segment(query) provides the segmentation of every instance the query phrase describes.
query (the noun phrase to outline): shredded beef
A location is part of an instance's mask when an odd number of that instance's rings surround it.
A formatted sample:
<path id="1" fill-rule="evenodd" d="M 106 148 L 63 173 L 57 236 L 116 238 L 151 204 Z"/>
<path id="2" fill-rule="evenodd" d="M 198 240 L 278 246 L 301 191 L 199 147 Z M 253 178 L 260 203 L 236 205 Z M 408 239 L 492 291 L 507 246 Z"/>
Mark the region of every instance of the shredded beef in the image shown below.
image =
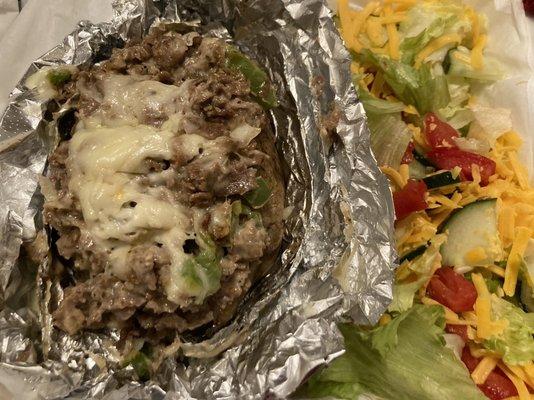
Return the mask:
<path id="1" fill-rule="evenodd" d="M 220 39 L 202 37 L 193 32 L 184 35 L 158 28 L 141 41 L 128 43 L 123 49 L 115 49 L 109 60 L 79 71 L 74 79 L 62 88 L 58 101 L 74 105 L 81 121 L 102 111 L 105 106 L 105 80 L 114 75 L 134 77 L 134 81 L 150 80 L 178 86 L 188 81 L 186 100 L 188 105 L 177 128 L 177 135 L 195 134 L 211 141 L 212 147 L 200 148 L 198 154 L 191 154 L 184 150 L 178 139 L 171 158 L 166 160 L 148 158 L 143 162 L 147 172 L 142 182 L 148 188 L 164 187 L 181 204 L 201 211 L 202 217 L 198 224 L 220 249 L 221 288 L 198 305 L 192 300 L 177 305 L 166 297 L 163 288 L 164 276 L 172 262 L 170 255 L 160 245 L 142 243 L 146 231 L 139 230 L 129 237 L 134 245 L 124 257 L 124 271 L 113 269 L 109 250 L 104 250 L 92 236 L 84 220 L 80 203 L 69 188 L 69 141 L 62 141 L 49 158 L 48 182 L 43 182 L 42 187 L 46 200 L 43 213 L 45 221 L 59 236 L 55 245 L 60 256 L 74 263 L 75 284 L 65 289 L 63 299 L 53 315 L 55 325 L 71 335 L 85 329 L 119 328 L 156 341 L 165 336 L 188 331 L 209 323 L 224 324 L 233 316 L 237 307 L 255 280 L 263 274 L 265 262 L 271 264 L 278 251 L 282 238 L 283 180 L 273 139 L 264 110 L 251 97 L 249 83 L 243 75 L 227 68 L 225 61 L 226 44 Z M 232 203 L 258 187 L 256 179 L 260 176 L 269 181 L 272 191 L 270 200 L 256 212 L 261 216 L 262 223 L 243 214 L 235 216 L 232 212 Z M 138 123 L 160 128 L 168 119 L 173 107 L 155 102 L 144 106 L 142 115 L 135 114 Z M 232 130 L 245 123 L 262 131 L 247 145 L 239 144 L 229 137 Z"/>

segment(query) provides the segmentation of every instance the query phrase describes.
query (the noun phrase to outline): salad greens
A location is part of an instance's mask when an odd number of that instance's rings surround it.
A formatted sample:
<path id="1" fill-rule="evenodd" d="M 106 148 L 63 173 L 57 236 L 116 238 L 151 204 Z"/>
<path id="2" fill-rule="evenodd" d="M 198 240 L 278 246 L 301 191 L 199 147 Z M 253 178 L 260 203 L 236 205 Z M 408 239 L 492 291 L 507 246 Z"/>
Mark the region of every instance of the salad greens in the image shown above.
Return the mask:
<path id="1" fill-rule="evenodd" d="M 400 100 L 407 105 L 413 105 L 422 114 L 432 111 L 436 111 L 445 106 L 449 103 L 450 99 L 447 83 L 445 76 L 438 71 L 432 71 L 430 67 L 426 64 L 417 69 L 408 64 L 396 61 L 384 55 L 376 54 L 364 48 L 364 50 L 354 58 L 362 64 L 370 64 L 383 74 L 385 81 L 392 90 L 396 98 Z"/>
<path id="2" fill-rule="evenodd" d="M 443 309 L 438 306 L 429 306 L 417 305 L 399 315 L 386 325 L 369 330 L 348 324 L 341 325 L 340 329 L 345 339 L 346 352 L 309 380 L 297 394 L 297 397 L 319 398 L 329 396 L 333 396 L 344 399 L 355 399 L 361 394 L 370 393 L 382 399 L 411 400 L 446 399 L 481 400 L 486 398 L 471 381 L 468 371 L 456 358 L 452 350 L 444 346 L 443 329 L 445 322 Z"/>
<path id="3" fill-rule="evenodd" d="M 473 94 L 486 85 L 503 77 L 500 65 L 483 52 L 488 39 L 485 18 L 460 0 L 432 0 L 365 2 L 359 12 L 351 8 L 348 0 L 338 0 L 340 31 L 352 56 L 352 77 L 367 115 L 372 150 L 383 171 L 390 179 L 396 212 L 395 235 L 401 261 L 393 288 L 393 299 L 379 326 L 367 328 L 346 324 L 340 326 L 347 352 L 310 378 L 297 395 L 315 398 L 330 396 L 343 399 L 376 398 L 390 400 L 435 399 L 446 400 L 490 398 L 496 400 L 512 397 L 521 392 L 517 382 L 532 386 L 532 363 L 534 359 L 534 312 L 534 283 L 534 231 L 532 227 L 534 192 L 517 161 L 521 140 L 513 131 L 510 111 L 480 104 Z M 485 201 L 499 202 L 495 224 L 482 229 L 489 218 L 482 205 Z M 512 255 L 522 264 L 499 261 Z M 446 257 L 445 241 L 456 244 Z M 459 228 L 455 233 L 450 227 L 455 217 Z M 465 227 L 479 227 L 473 233 Z M 466 250 L 458 256 L 457 247 Z M 488 257 L 493 253 L 504 257 Z M 443 304 L 445 308 L 427 304 Z M 504 372 L 516 375 L 509 378 Z"/>
<path id="4" fill-rule="evenodd" d="M 399 166 L 405 150 L 411 139 L 411 133 L 406 123 L 401 118 L 400 113 L 392 113 L 384 115 L 372 114 L 368 114 L 368 124 L 371 131 L 375 133 L 371 135 L 371 145 L 374 154 L 378 162 L 383 165 Z"/>
<path id="5" fill-rule="evenodd" d="M 534 360 L 534 313 L 526 313 L 520 308 L 494 295 L 491 298 L 492 311 L 494 320 L 504 320 L 508 321 L 508 325 L 502 335 L 493 337 L 485 341 L 484 345 L 487 349 L 492 350 L 501 355 L 503 360 L 510 365 L 525 364 Z"/>
<path id="6" fill-rule="evenodd" d="M 388 309 L 391 312 L 403 312 L 409 310 L 413 305 L 415 294 L 430 278 L 434 272 L 436 264 L 440 262 L 440 248 L 445 240 L 445 235 L 437 235 L 432 240 L 430 245 L 421 256 L 417 257 L 410 263 L 408 268 L 411 270 L 411 274 L 406 276 L 406 279 L 399 279 L 393 288 L 393 299 Z"/>

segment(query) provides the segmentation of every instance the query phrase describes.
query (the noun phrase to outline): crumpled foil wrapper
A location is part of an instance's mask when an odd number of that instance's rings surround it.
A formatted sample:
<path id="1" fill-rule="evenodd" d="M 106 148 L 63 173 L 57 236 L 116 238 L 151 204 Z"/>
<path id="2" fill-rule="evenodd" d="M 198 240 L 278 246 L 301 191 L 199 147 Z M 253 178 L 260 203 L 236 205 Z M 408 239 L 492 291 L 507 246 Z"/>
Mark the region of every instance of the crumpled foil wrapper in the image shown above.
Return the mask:
<path id="1" fill-rule="evenodd" d="M 392 204 L 387 182 L 380 172 L 371 153 L 364 112 L 352 85 L 347 54 L 328 9 L 321 0 L 183 0 L 114 0 L 114 21 L 97 25 L 84 21 L 56 47 L 33 63 L 13 93 L 9 105 L 0 122 L 0 384 L 0 396 L 29 399 L 251 399 L 288 397 L 314 368 L 343 353 L 343 340 L 335 325 L 341 320 L 351 319 L 360 324 L 375 323 L 391 299 L 395 257 L 392 229 Z M 135 382 L 131 367 L 121 368 L 114 345 L 118 339 L 116 331 L 107 334 L 85 333 L 71 337 L 53 327 L 49 309 L 51 295 L 62 288 L 47 279 L 48 264 L 31 266 L 20 257 L 21 243 L 32 240 L 43 227 L 40 210 L 43 200 L 38 188 L 38 176 L 45 171 L 47 156 L 53 148 L 57 132 L 53 124 L 44 119 L 48 105 L 24 85 L 25 78 L 44 66 L 64 64 L 88 64 L 108 57 L 112 48 L 146 33 L 152 24 L 173 22 L 184 29 L 195 29 L 231 40 L 264 67 L 277 88 L 281 106 L 271 112 L 278 148 L 287 167 L 287 204 L 291 212 L 286 221 L 285 238 L 279 264 L 248 295 L 233 321 L 206 340 L 183 339 L 180 349 L 181 358 L 168 357 L 148 383 Z M 339 119 L 335 133 L 328 126 L 332 116 Z"/>

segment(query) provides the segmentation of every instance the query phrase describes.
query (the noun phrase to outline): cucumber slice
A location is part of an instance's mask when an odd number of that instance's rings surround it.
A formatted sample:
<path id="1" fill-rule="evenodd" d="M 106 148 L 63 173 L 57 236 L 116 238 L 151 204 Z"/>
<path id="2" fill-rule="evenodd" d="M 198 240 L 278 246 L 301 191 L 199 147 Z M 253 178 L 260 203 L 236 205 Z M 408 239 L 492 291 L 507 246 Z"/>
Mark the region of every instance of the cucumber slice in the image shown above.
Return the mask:
<path id="1" fill-rule="evenodd" d="M 447 234 L 447 239 L 441 247 L 440 252 L 442 256 L 442 265 L 447 266 L 482 266 L 494 263 L 502 259 L 503 254 L 501 242 L 498 234 L 496 208 L 496 199 L 485 199 L 469 204 L 455 213 L 446 220 L 441 231 Z M 483 255 L 478 257 L 473 257 L 474 252 Z"/>
<path id="2" fill-rule="evenodd" d="M 399 262 L 399 264 L 403 264 L 402 263 L 407 260 L 410 261 L 423 254 L 429 246 L 430 245 L 426 244 L 415 249 L 400 257 Z"/>
<path id="3" fill-rule="evenodd" d="M 427 186 L 428 189 L 433 189 L 459 183 L 460 183 L 460 176 L 454 177 L 451 171 L 442 171 L 444 172 L 439 172 L 435 174 L 424 177 L 423 180 Z"/>
<path id="4" fill-rule="evenodd" d="M 520 295 L 521 302 L 524 306 L 527 312 L 534 312 L 534 296 L 532 288 L 524 281 L 522 281 L 521 286 L 521 297 Z"/>
<path id="5" fill-rule="evenodd" d="M 427 168 L 429 167 L 426 167 L 420 163 L 416 160 L 413 160 L 409 165 L 409 175 L 411 179 L 415 179 L 418 180 L 422 179 L 429 174 Z"/>
<path id="6" fill-rule="evenodd" d="M 426 167 L 431 167 L 435 168 L 435 165 L 429 160 L 417 149 L 417 148 L 413 150 L 414 159 L 418 161 L 421 164 Z"/>

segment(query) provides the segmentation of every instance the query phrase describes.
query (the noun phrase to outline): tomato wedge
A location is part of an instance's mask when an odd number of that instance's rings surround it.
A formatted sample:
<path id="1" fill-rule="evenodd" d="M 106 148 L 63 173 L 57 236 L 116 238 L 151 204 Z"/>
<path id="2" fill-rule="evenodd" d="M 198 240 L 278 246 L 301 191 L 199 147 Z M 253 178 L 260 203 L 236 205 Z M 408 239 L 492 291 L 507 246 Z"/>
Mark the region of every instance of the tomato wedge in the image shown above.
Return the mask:
<path id="1" fill-rule="evenodd" d="M 427 188 L 426 184 L 423 181 L 409 180 L 407 184 L 401 189 L 393 193 L 393 197 L 396 219 L 397 221 L 402 219 L 414 212 L 423 210 L 427 208 L 427 203 L 425 199 Z"/>
<path id="2" fill-rule="evenodd" d="M 457 313 L 472 310 L 477 297 L 477 293 L 473 283 L 469 281 L 449 267 L 442 267 L 435 272 L 428 285 L 427 290 L 427 294 L 433 299 Z"/>
<path id="3" fill-rule="evenodd" d="M 424 121 L 426 138 L 428 142 L 433 149 L 442 148 L 457 148 L 454 139 L 460 136 L 458 132 L 450 125 L 442 121 L 433 113 L 427 113 Z"/>
<path id="4" fill-rule="evenodd" d="M 432 161 L 437 167 L 442 169 L 451 170 L 455 167 L 460 167 L 464 179 L 469 180 L 473 180 L 472 169 L 473 164 L 478 165 L 480 171 L 481 183 L 486 185 L 489 181 L 489 177 L 495 173 L 496 163 L 492 160 L 486 157 L 476 154 L 452 148 L 440 148 L 430 151 L 427 155 L 428 159 Z"/>
<path id="5" fill-rule="evenodd" d="M 510 379 L 504 374 L 497 366 L 489 375 L 485 382 L 478 386 L 485 395 L 492 400 L 501 400 L 510 397 L 517 396 L 518 394 L 517 390 Z M 480 361 L 480 359 L 472 356 L 468 346 L 465 346 L 463 350 L 461 359 L 468 369 L 470 373 L 474 370 Z"/>
<path id="6" fill-rule="evenodd" d="M 534 0 L 523 0 L 524 8 L 526 13 L 531 16 L 534 16 Z"/>
<path id="7" fill-rule="evenodd" d="M 401 163 L 402 164 L 407 164 L 411 163 L 414 159 L 414 156 L 413 151 L 415 147 L 413 142 L 410 142 L 402 158 Z"/>
<path id="8" fill-rule="evenodd" d="M 463 339 L 464 343 L 468 341 L 467 326 L 463 325 L 446 324 L 445 329 L 446 332 L 451 334 L 455 334 L 459 336 Z"/>

